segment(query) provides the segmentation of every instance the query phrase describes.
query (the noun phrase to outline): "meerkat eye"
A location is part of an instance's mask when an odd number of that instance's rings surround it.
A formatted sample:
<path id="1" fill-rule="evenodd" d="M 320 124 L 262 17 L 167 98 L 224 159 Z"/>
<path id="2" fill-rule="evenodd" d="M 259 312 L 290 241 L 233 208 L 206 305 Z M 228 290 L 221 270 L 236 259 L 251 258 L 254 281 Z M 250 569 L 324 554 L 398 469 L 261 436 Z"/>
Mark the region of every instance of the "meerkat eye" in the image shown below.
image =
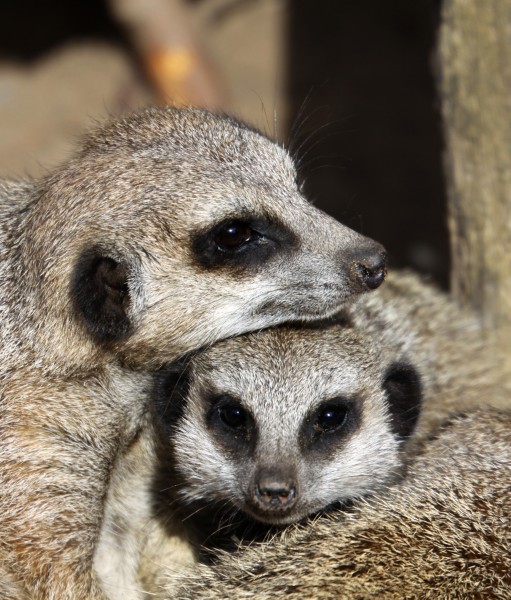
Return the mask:
<path id="1" fill-rule="evenodd" d="M 210 407 L 206 415 L 206 421 L 208 429 L 218 442 L 228 449 L 240 452 L 249 452 L 255 442 L 257 435 L 254 419 L 248 410 L 244 408 L 238 400 L 225 393 L 224 395 L 215 396 L 209 399 Z"/>
<path id="2" fill-rule="evenodd" d="M 247 214 L 237 218 L 227 218 L 202 231 L 193 232 L 191 238 L 192 257 L 202 268 L 211 269 L 224 268 L 239 274 L 257 271 L 278 252 L 289 252 L 298 247 L 299 243 L 295 235 L 275 218 L 271 219 L 264 216 Z"/>
<path id="3" fill-rule="evenodd" d="M 328 405 L 321 410 L 314 425 L 314 428 L 317 433 L 323 433 L 335 430 L 341 427 L 346 421 L 348 414 L 348 407 L 341 405 L 341 406 L 333 404 L 335 405 Z"/>
<path id="4" fill-rule="evenodd" d="M 323 402 L 304 419 L 300 435 L 300 444 L 303 450 L 326 451 L 339 444 L 351 434 L 357 427 L 360 421 L 360 402 L 355 399 L 343 397 L 334 397 Z"/>
<path id="5" fill-rule="evenodd" d="M 243 429 L 246 426 L 248 418 L 247 412 L 239 405 L 235 403 L 232 403 L 219 407 L 219 417 L 226 426 L 232 429 L 237 430 Z"/>
<path id="6" fill-rule="evenodd" d="M 345 398 L 335 398 L 328 401 L 317 411 L 315 420 L 313 425 L 313 429 L 316 434 L 321 434 L 335 431 L 341 428 L 347 422 L 350 411 L 350 404 Z"/>
<path id="7" fill-rule="evenodd" d="M 228 223 L 221 227 L 214 237 L 213 240 L 220 250 L 227 251 L 232 251 L 260 237 L 260 235 L 246 223 L 239 221 L 234 221 Z"/>

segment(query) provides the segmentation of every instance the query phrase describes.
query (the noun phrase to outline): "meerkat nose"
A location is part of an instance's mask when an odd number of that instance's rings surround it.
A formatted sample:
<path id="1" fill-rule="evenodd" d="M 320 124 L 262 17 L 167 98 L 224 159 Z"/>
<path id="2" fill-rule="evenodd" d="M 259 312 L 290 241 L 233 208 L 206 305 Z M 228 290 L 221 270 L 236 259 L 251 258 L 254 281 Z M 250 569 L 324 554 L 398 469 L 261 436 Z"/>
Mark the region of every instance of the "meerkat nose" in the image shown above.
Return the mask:
<path id="1" fill-rule="evenodd" d="M 255 499 L 260 508 L 267 511 L 282 510 L 286 510 L 292 507 L 297 500 L 296 486 L 294 482 L 290 480 L 285 480 L 278 477 L 272 477 L 270 473 L 268 476 L 262 476 L 256 484 L 255 491 Z"/>
<path id="2" fill-rule="evenodd" d="M 366 288 L 373 290 L 379 287 L 383 282 L 387 274 L 386 265 L 386 254 L 384 249 L 380 244 L 373 243 L 364 251 L 358 250 L 352 263 L 356 275 Z"/>

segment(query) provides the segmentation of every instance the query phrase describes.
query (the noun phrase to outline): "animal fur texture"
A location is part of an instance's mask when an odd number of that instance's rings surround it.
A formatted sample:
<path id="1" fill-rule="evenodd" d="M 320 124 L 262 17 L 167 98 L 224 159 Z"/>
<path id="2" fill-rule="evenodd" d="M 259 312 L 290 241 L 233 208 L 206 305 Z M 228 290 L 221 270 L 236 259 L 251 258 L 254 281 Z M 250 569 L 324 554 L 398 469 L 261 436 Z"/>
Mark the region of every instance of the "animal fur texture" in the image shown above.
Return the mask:
<path id="1" fill-rule="evenodd" d="M 213 520 L 212 529 L 230 521 L 228 515 L 239 509 L 264 522 L 290 522 L 327 507 L 338 500 L 349 500 L 377 491 L 395 481 L 409 455 L 451 414 L 483 405 L 508 406 L 509 378 L 486 342 L 482 325 L 472 314 L 462 311 L 443 294 L 411 274 L 391 274 L 386 285 L 370 296 L 362 297 L 344 310 L 338 323 L 312 327 L 286 326 L 223 341 L 191 358 L 184 371 L 171 374 L 167 387 L 157 388 L 156 435 L 150 425 L 115 480 L 110 495 L 99 553 L 105 566 L 117 552 L 119 558 L 106 573 L 113 599 L 130 593 L 153 592 L 168 572 L 169 598 L 172 594 L 172 574 L 197 560 L 197 543 L 208 544 L 209 529 L 200 530 L 194 540 L 194 520 L 204 512 Z M 292 471 L 298 488 L 298 501 L 287 510 L 263 510 L 250 496 L 262 464 Z M 358 416 L 353 423 L 348 420 L 324 446 L 325 452 L 302 441 L 309 414 L 313 427 L 317 420 L 316 408 L 333 399 L 348 400 Z M 233 398 L 249 412 L 257 428 L 256 439 L 234 445 L 231 434 L 210 415 L 217 399 Z M 115 565 L 133 565 L 140 559 L 139 582 L 127 579 Z M 151 445 L 158 435 L 163 443 L 155 448 Z"/>
<path id="2" fill-rule="evenodd" d="M 386 493 L 360 502 L 349 512 L 338 511 L 288 529 L 263 543 L 221 556 L 213 566 L 199 566 L 182 574 L 176 585 L 175 574 L 170 575 L 173 594 L 163 591 L 151 597 L 210 600 L 284 597 L 291 600 L 304 598 L 331 599 L 473 598 L 506 599 L 511 595 L 511 414 L 484 409 L 456 417 L 441 428 L 410 468 L 406 478 Z"/>
<path id="3" fill-rule="evenodd" d="M 0 418 L 0 549 L 5 581 L 2 598 L 95 600 L 105 597 L 92 567 L 109 481 L 116 462 L 133 443 L 142 424 L 152 380 L 150 373 L 183 353 L 225 337 L 276 324 L 287 319 L 317 319 L 336 311 L 351 294 L 379 286 L 385 274 L 382 247 L 347 229 L 308 204 L 298 191 L 293 163 L 286 152 L 261 135 L 233 121 L 198 110 L 150 109 L 112 124 L 86 139 L 79 155 L 41 181 L 0 185 L 0 317 L 1 387 Z"/>

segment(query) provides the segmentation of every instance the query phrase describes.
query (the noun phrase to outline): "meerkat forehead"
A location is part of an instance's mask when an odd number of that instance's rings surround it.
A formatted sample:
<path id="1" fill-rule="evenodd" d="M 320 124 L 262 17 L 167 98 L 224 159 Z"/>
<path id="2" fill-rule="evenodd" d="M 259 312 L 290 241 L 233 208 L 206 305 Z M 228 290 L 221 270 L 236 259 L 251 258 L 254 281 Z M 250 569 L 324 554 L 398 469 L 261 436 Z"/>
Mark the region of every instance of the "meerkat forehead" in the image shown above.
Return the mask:
<path id="1" fill-rule="evenodd" d="M 92 227 L 97 228 L 106 220 L 112 229 L 143 226 L 148 240 L 152 234 L 156 241 L 178 239 L 183 250 L 188 247 L 188 235 L 198 237 L 216 224 L 221 225 L 230 221 L 253 221 L 264 230 L 270 225 L 279 228 L 304 230 L 304 224 L 294 221 L 308 218 L 310 209 L 298 189 L 293 161 L 286 151 L 261 134 L 230 118 L 217 116 L 197 109 L 150 108 L 111 124 L 86 138 L 82 151 L 60 171 L 50 176 L 48 188 L 54 191 L 54 198 L 46 203 L 46 210 L 54 214 L 56 203 L 78 213 L 84 219 L 83 196 L 89 199 L 89 215 Z"/>
<path id="2" fill-rule="evenodd" d="M 289 406 L 295 407 L 294 416 L 298 419 L 319 401 L 343 394 L 350 397 L 369 395 L 372 390 L 379 388 L 380 367 L 376 352 L 356 331 L 341 325 L 336 325 L 322 331 L 313 328 L 285 326 L 223 341 L 198 356 L 195 360 L 192 368 L 197 383 L 211 393 L 224 393 L 231 394 L 248 404 L 264 418 L 268 415 L 271 407 L 273 417 L 278 411 L 289 415 Z"/>
<path id="3" fill-rule="evenodd" d="M 214 164 L 218 173 L 235 173 L 237 177 L 244 177 L 251 182 L 268 182 L 273 180 L 281 185 L 296 181 L 296 172 L 293 161 L 287 152 L 261 133 L 229 117 L 215 115 L 199 109 L 178 109 L 166 107 L 164 108 L 149 108 L 114 123 L 100 132 L 89 137 L 85 146 L 87 151 L 101 152 L 126 151 L 134 156 L 165 160 L 172 158 L 183 164 L 190 163 L 195 171 L 201 163 L 210 167 Z"/>
<path id="4" fill-rule="evenodd" d="M 357 413 L 361 424 L 388 415 L 387 427 L 403 440 L 413 431 L 420 407 L 422 395 L 420 374 L 399 348 L 389 347 L 368 335 L 360 324 L 356 327 L 344 322 L 331 322 L 327 325 L 285 325 L 225 340 L 194 355 L 187 368 L 188 394 L 186 411 L 192 420 L 202 421 L 210 406 L 224 396 L 251 412 L 260 435 L 278 430 L 288 439 L 302 428 L 304 421 L 320 407 L 334 400 L 346 400 Z"/>

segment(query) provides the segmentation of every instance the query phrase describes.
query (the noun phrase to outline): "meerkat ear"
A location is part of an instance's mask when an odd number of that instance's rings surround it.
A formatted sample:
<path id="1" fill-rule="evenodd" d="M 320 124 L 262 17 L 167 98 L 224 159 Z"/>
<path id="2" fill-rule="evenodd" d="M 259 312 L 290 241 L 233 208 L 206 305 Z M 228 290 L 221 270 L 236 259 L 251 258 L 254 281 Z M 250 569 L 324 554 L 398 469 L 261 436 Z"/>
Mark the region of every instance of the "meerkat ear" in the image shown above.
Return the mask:
<path id="1" fill-rule="evenodd" d="M 422 388 L 420 376 L 416 369 L 412 365 L 404 363 L 393 363 L 386 372 L 383 384 L 383 388 L 387 395 L 387 399 L 392 421 L 391 423 L 394 433 L 401 438 L 405 439 L 411 435 L 416 425 L 420 414 L 422 399 Z"/>
<path id="2" fill-rule="evenodd" d="M 75 306 L 86 325 L 98 342 L 103 343 L 121 340 L 129 334 L 132 325 L 128 313 L 131 300 L 128 283 L 128 266 L 106 255 L 97 248 L 93 248 L 84 252 L 77 263 L 72 282 L 72 294 Z"/>

